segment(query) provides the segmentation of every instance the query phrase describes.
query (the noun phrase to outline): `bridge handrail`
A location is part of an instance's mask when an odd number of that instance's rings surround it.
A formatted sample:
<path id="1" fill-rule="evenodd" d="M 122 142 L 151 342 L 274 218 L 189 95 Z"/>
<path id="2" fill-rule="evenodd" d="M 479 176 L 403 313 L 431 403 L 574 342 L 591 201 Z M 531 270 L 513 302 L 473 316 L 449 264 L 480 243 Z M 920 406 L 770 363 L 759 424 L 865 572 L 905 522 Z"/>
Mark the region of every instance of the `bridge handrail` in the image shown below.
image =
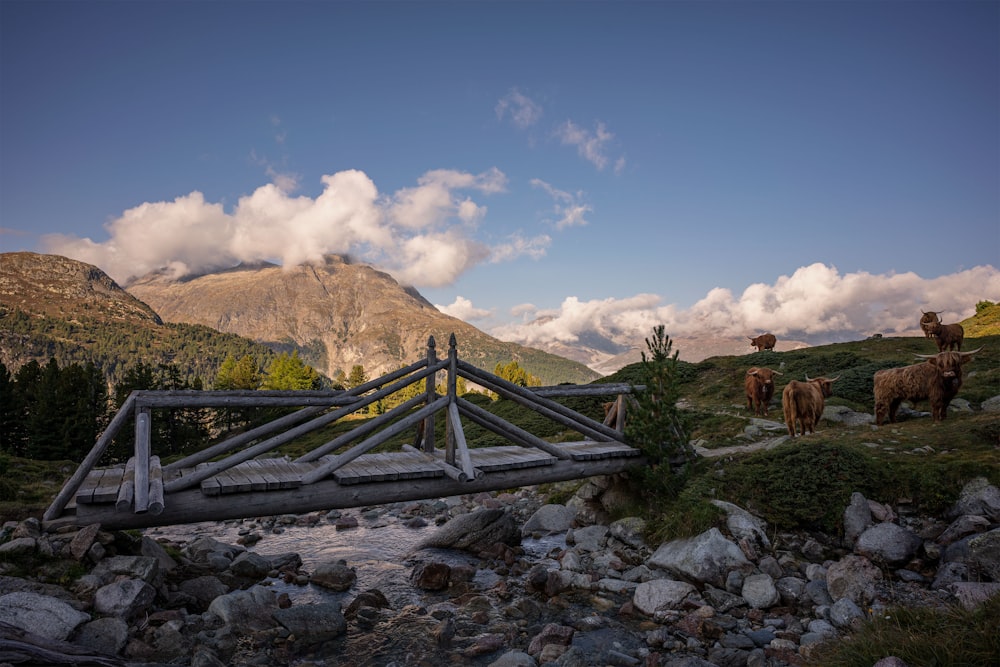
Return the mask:
<path id="1" fill-rule="evenodd" d="M 44 521 L 58 518 L 128 419 L 136 416 L 135 467 L 135 511 L 146 511 L 147 480 L 153 471 L 162 494 L 184 490 L 235 466 L 270 451 L 295 438 L 340 419 L 419 381 L 426 380 L 425 392 L 297 458 L 294 463 L 315 461 L 360 437 L 376 432 L 346 451 L 330 458 L 301 478 L 302 485 L 317 481 L 410 427 L 419 426 L 420 452 L 434 459 L 452 478 L 463 481 L 480 478 L 483 473 L 474 467 L 459 420 L 459 415 L 524 446 L 537 448 L 561 459 L 572 458 L 564 450 L 457 396 L 454 382 L 460 376 L 596 440 L 613 440 L 624 444 L 622 396 L 645 389 L 628 383 L 522 387 L 458 359 L 454 337 L 452 333 L 448 358 L 437 361 L 433 337 L 429 337 L 427 358 L 348 390 L 284 391 L 214 390 L 139 390 L 131 392 L 100 438 L 44 514 Z M 149 418 L 152 408 L 242 407 L 301 407 L 297 411 L 230 438 L 161 468 L 164 473 L 191 468 L 230 451 L 232 455 L 165 483 L 160 482 L 161 469 L 150 470 Z M 604 421 L 618 420 L 617 430 L 566 407 L 551 398 L 616 395 L 620 396 Z M 447 443 L 443 454 L 434 448 L 434 414 L 446 409 Z M 435 393 L 434 375 L 443 369 L 448 374 L 448 388 L 445 396 Z M 294 424 L 298 425 L 243 450 L 244 445 Z"/>

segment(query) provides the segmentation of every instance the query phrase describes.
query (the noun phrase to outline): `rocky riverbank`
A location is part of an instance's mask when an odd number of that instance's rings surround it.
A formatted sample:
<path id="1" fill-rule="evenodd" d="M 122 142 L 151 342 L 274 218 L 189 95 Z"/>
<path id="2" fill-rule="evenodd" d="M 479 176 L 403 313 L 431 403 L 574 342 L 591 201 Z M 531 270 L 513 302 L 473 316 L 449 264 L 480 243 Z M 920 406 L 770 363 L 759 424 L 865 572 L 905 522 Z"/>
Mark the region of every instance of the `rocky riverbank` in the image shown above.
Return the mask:
<path id="1" fill-rule="evenodd" d="M 408 503 L 349 512 L 263 519 L 238 523 L 238 538 L 228 543 L 203 535 L 184 541 L 103 530 L 97 525 L 46 532 L 35 519 L 4 526 L 0 539 L 0 665 L 15 663 L 97 665 L 268 665 L 365 666 L 480 665 L 494 667 L 583 667 L 592 666 L 751 667 L 804 665 L 822 641 L 843 639 L 862 620 L 895 605 L 975 606 L 1000 592 L 1000 490 L 981 479 L 970 483 L 947 516 L 939 518 L 910 516 L 855 494 L 844 514 L 844 536 L 773 532 L 763 521 L 737 506 L 719 502 L 728 517 L 724 529 L 658 545 L 645 544 L 642 521 L 633 517 L 609 523 L 607 509 L 624 493 L 617 478 L 592 478 L 564 505 L 545 504 L 533 491 Z M 408 570 L 406 595 L 361 585 L 356 565 L 340 559 L 304 566 L 299 553 L 273 553 L 267 545 L 288 526 L 334 526 L 349 532 L 360 522 L 408 526 L 422 538 L 399 564 Z M 459 552 L 469 556 L 461 560 L 442 555 Z"/>

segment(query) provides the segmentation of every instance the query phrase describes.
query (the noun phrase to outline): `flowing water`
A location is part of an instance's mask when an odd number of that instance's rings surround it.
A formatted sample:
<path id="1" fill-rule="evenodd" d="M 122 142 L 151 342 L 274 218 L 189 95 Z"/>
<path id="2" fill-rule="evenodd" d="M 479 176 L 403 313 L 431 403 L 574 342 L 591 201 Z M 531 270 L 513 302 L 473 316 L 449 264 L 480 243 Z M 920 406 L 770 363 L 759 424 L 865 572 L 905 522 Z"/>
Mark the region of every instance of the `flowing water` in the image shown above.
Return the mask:
<path id="1" fill-rule="evenodd" d="M 302 561 L 302 569 L 311 574 L 319 564 L 343 560 L 356 571 L 357 581 L 352 588 L 342 593 L 311 584 L 304 586 L 286 583 L 279 578 L 265 581 L 278 593 L 287 593 L 294 602 L 302 604 L 325 601 L 339 601 L 346 605 L 357 593 L 370 589 L 379 589 L 396 608 L 420 602 L 423 592 L 413 587 L 408 579 L 416 563 L 432 560 L 450 565 L 478 565 L 480 559 L 466 552 L 443 549 L 416 549 L 417 545 L 438 529 L 433 525 L 416 528 L 406 526 L 390 515 L 382 515 L 371 521 L 359 516 L 358 527 L 339 529 L 331 522 L 322 521 L 314 525 L 277 525 L 276 529 L 268 530 L 253 521 L 210 522 L 148 529 L 145 533 L 154 539 L 163 539 L 180 544 L 189 543 L 201 537 L 210 537 L 222 543 L 235 545 L 250 531 L 263 537 L 250 548 L 264 557 L 297 552 Z M 522 542 L 525 559 L 532 563 L 548 561 L 547 555 L 556 549 L 565 547 L 564 534 L 535 539 L 526 537 Z M 484 590 L 497 582 L 498 575 L 487 569 L 478 569 L 472 585 Z"/>

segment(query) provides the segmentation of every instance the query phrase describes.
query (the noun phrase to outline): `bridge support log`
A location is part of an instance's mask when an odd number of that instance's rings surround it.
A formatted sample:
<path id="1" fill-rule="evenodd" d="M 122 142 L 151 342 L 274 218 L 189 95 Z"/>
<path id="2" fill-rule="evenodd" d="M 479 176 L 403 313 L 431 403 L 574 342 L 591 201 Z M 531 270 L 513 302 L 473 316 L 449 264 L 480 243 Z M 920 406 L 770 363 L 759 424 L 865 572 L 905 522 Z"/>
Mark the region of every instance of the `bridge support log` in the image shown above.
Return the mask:
<path id="1" fill-rule="evenodd" d="M 295 488 L 256 493 L 240 494 L 237 503 L 232 495 L 206 496 L 196 489 L 171 494 L 168 502 L 159 515 L 114 512 L 114 503 L 99 505 L 78 505 L 72 522 L 81 525 L 99 522 L 106 529 L 127 529 L 275 515 L 342 509 L 501 490 L 622 472 L 632 466 L 644 464 L 642 459 L 633 457 L 582 461 L 558 460 L 553 465 L 492 472 L 476 479 L 463 482 L 448 478 L 430 478 L 406 480 L 405 484 L 388 484 L 340 485 L 331 479 Z"/>

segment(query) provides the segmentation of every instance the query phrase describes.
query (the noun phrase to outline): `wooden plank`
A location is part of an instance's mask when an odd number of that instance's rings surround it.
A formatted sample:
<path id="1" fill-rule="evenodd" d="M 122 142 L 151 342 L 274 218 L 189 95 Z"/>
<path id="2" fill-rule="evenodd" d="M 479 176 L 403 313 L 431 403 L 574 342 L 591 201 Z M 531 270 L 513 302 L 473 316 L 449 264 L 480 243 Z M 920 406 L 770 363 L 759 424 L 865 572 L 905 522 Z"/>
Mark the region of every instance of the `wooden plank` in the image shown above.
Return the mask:
<path id="1" fill-rule="evenodd" d="M 304 466 L 301 464 L 289 462 L 282 459 L 269 460 L 269 468 L 272 473 L 277 478 L 280 489 L 296 488 L 302 484 L 302 474 L 311 466 Z"/>
<path id="2" fill-rule="evenodd" d="M 251 486 L 250 491 L 265 491 L 267 488 L 267 483 L 263 476 L 264 465 L 257 460 L 249 460 L 236 466 L 241 469 L 250 481 Z"/>
<path id="3" fill-rule="evenodd" d="M 515 446 L 501 446 L 499 447 L 489 447 L 470 450 L 470 455 L 473 465 L 477 468 L 486 472 L 551 465 L 555 463 L 558 459 L 550 454 L 539 450 Z"/>
<path id="4" fill-rule="evenodd" d="M 76 493 L 76 502 L 80 504 L 88 504 L 93 502 L 93 496 L 94 492 L 98 486 L 105 469 L 95 469 L 91 470 L 78 487 Z"/>
<path id="5" fill-rule="evenodd" d="M 94 490 L 93 499 L 93 503 L 112 503 L 116 502 L 124 471 L 123 467 L 121 468 L 110 468 L 105 470 L 100 480 L 98 487 Z"/>
<path id="6" fill-rule="evenodd" d="M 574 460 L 589 460 L 609 458 L 630 457 L 639 456 L 641 453 L 639 449 L 628 447 L 616 442 L 584 440 L 580 441 L 561 443 L 565 450 L 569 452 Z"/>

